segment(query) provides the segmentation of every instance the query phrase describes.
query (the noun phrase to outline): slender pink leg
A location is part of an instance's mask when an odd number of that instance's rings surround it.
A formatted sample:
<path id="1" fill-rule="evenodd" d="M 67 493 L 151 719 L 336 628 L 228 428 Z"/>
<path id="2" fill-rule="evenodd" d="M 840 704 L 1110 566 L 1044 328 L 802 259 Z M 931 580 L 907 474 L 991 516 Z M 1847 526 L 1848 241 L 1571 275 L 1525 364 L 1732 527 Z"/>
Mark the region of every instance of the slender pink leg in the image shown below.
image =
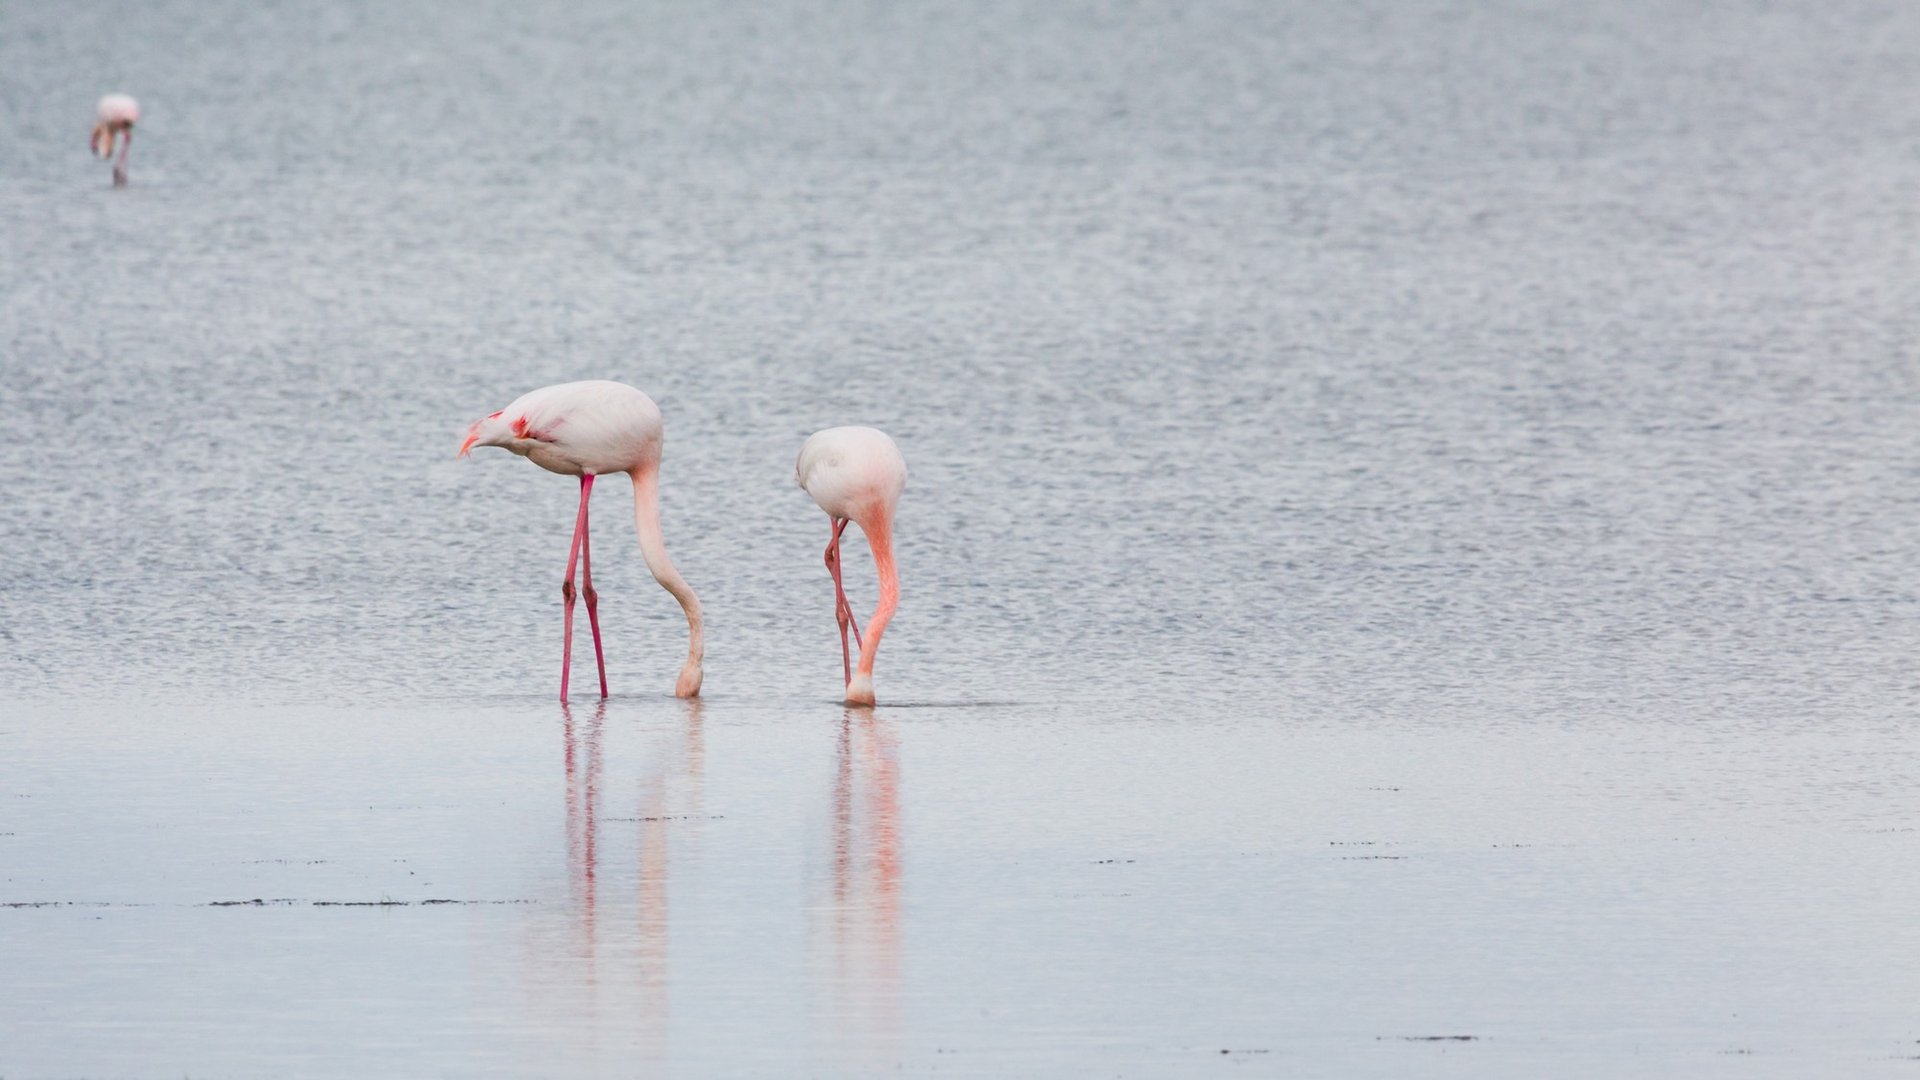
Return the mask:
<path id="1" fill-rule="evenodd" d="M 853 647 L 857 650 L 862 647 L 861 631 L 858 625 L 850 602 L 845 595 L 838 575 L 836 575 L 836 584 L 840 609 L 844 614 L 847 625 L 852 635 Z M 840 563 L 838 546 L 839 538 L 836 534 L 835 541 L 836 571 Z M 844 530 L 849 523 L 845 518 L 840 522 L 840 530 Z"/>
<path id="2" fill-rule="evenodd" d="M 836 620 L 839 626 L 843 650 L 843 684 L 851 681 L 852 668 L 848 646 L 848 634 L 851 629 L 855 647 L 860 647 L 860 634 L 849 603 L 844 593 L 841 571 L 840 544 L 842 533 L 849 522 L 843 518 L 835 518 L 833 522 L 833 533 L 824 557 L 834 581 L 836 592 Z"/>
<path id="3" fill-rule="evenodd" d="M 127 162 L 128 153 L 130 148 L 133 130 L 130 125 L 124 132 L 124 137 L 120 151 L 114 167 L 113 176 L 113 183 L 115 187 L 126 186 L 128 181 Z"/>
<path id="4" fill-rule="evenodd" d="M 564 604 L 564 632 L 561 701 L 566 701 L 568 696 L 574 608 L 576 593 L 574 577 L 587 525 L 587 510 L 593 479 L 592 475 L 582 475 L 581 480 L 581 492 L 580 505 L 576 520 L 576 526 L 570 548 L 569 560 L 562 588 Z"/>
<path id="5" fill-rule="evenodd" d="M 582 501 L 580 546 L 581 554 L 582 590 L 589 619 L 594 646 L 602 699 L 608 697 L 608 692 L 601 633 L 597 618 L 597 593 L 591 582 L 590 543 L 590 527 L 587 523 L 589 507 Z M 589 485 L 591 478 L 582 476 L 583 485 Z"/>

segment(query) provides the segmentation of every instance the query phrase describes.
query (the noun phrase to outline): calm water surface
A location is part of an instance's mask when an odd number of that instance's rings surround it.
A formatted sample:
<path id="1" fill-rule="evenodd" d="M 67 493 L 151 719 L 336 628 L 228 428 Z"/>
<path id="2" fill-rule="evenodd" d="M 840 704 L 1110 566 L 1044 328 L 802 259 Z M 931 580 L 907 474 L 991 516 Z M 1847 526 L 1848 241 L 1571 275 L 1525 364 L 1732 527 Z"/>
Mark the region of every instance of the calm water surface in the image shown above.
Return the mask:
<path id="1" fill-rule="evenodd" d="M 711 1075 L 1908 1076 L 1920 1065 L 1920 751 L 1911 726 L 1920 697 L 1920 8 L 1872 3 L 1129 4 L 753 5 L 12 4 L 0 18 L 0 626 L 0 1075 Z M 576 488 L 504 453 L 452 458 L 464 425 L 532 386 L 606 376 L 646 388 L 667 415 L 663 510 L 669 548 L 710 614 L 705 700 L 669 698 L 685 626 L 637 557 L 623 485 L 602 486 L 597 569 L 614 699 L 557 705 L 558 591 Z M 878 664 L 879 710 L 841 709 L 823 517 L 789 479 L 807 432 L 853 421 L 892 431 L 914 472 L 896 528 L 905 597 Z M 117 88 L 144 103 L 127 191 L 83 153 L 93 100 Z M 871 568 L 856 540 L 852 594 L 872 605 Z"/>

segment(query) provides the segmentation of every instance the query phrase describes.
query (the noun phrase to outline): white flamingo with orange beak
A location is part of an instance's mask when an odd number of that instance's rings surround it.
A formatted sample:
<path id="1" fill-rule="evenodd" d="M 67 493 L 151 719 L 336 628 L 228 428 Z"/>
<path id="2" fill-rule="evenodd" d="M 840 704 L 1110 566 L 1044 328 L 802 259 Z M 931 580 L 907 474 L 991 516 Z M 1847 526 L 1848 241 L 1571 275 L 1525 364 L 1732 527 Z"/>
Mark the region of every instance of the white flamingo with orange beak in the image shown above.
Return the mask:
<path id="1" fill-rule="evenodd" d="M 561 700 L 567 700 L 575 598 L 574 571 L 578 563 L 593 637 L 602 698 L 608 695 L 596 597 L 591 581 L 588 515 L 590 494 L 597 475 L 628 472 L 633 486 L 635 519 L 641 553 L 653 577 L 681 604 L 690 628 L 689 654 L 676 682 L 675 694 L 686 699 L 698 695 L 702 684 L 703 626 L 700 602 L 667 556 L 659 519 L 658 476 L 663 435 L 661 412 L 648 396 L 634 387 L 610 381 L 581 381 L 537 389 L 471 425 L 458 453 L 465 457 L 474 446 L 498 446 L 529 459 L 546 470 L 580 478 L 580 502 L 562 591 L 565 611 Z"/>
<path id="2" fill-rule="evenodd" d="M 113 169 L 113 186 L 118 187 L 126 186 L 128 180 L 127 159 L 134 127 L 140 116 L 139 105 L 134 98 L 123 93 L 110 93 L 101 98 L 96 109 L 97 119 L 91 133 L 90 144 L 94 153 L 102 159 L 112 157 L 118 142 L 119 154 Z"/>

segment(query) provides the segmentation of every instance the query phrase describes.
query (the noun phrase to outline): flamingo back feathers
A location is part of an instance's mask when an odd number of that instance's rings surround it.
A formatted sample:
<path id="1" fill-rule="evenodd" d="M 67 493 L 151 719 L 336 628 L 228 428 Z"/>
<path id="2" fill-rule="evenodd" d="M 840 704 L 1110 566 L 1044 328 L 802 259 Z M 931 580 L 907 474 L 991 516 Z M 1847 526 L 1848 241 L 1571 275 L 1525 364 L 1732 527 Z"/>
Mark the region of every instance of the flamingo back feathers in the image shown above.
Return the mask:
<path id="1" fill-rule="evenodd" d="M 907 481 L 907 466 L 894 440 L 876 428 L 846 425 L 817 432 L 805 440 L 795 464 L 795 480 L 828 515 L 864 522 L 875 511 L 891 511 Z"/>

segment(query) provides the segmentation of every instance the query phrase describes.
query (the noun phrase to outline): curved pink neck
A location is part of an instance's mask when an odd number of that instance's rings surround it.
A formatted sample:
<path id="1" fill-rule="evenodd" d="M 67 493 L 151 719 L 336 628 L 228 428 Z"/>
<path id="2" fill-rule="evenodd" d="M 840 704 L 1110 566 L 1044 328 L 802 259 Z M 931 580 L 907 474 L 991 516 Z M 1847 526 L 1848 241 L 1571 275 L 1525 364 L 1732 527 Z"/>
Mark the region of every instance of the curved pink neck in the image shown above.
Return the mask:
<path id="1" fill-rule="evenodd" d="M 859 523 L 874 558 L 879 584 L 879 600 L 862 636 L 862 644 L 857 673 L 871 677 L 880 640 L 898 605 L 899 597 L 898 575 L 891 547 L 891 523 L 889 510 L 882 509 Z"/>
<path id="2" fill-rule="evenodd" d="M 635 469 L 630 473 L 634 490 L 634 509 L 637 533 L 644 560 L 656 581 L 677 599 L 686 614 L 690 635 L 688 663 L 697 667 L 703 659 L 703 620 L 700 604 L 692 589 L 679 574 L 667 554 L 660 522 L 658 502 L 658 471 L 656 466 Z"/>

